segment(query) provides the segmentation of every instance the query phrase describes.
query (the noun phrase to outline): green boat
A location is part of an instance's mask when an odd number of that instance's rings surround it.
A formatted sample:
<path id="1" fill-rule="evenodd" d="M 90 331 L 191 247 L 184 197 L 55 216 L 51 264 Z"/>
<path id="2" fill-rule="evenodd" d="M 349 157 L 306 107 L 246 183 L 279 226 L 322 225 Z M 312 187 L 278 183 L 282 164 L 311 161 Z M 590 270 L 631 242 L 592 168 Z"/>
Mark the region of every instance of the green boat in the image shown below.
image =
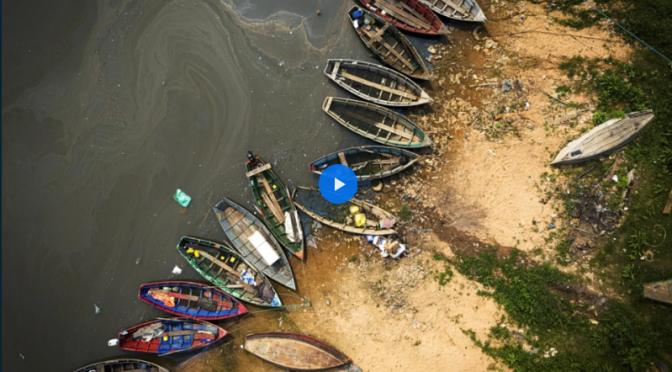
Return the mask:
<path id="1" fill-rule="evenodd" d="M 277 293 L 267 277 L 225 243 L 217 243 L 192 237 L 182 237 L 177 247 L 180 253 L 197 272 L 220 289 L 242 301 L 258 306 L 271 307 L 282 307 L 282 303 Z"/>
<path id="2" fill-rule="evenodd" d="M 294 255 L 304 261 L 304 246 L 302 229 L 298 213 L 290 198 L 286 187 L 272 170 L 270 165 L 248 151 L 248 160 L 246 164 L 247 176 L 250 182 L 250 187 L 256 203 L 255 207 L 261 213 L 261 218 L 271 231 L 277 240 Z"/>
<path id="3" fill-rule="evenodd" d="M 364 137 L 384 145 L 412 149 L 432 146 L 433 142 L 417 125 L 403 115 L 387 108 L 370 103 L 361 101 L 334 97 L 327 97 L 323 104 L 323 111 L 328 115 L 346 128 Z"/>

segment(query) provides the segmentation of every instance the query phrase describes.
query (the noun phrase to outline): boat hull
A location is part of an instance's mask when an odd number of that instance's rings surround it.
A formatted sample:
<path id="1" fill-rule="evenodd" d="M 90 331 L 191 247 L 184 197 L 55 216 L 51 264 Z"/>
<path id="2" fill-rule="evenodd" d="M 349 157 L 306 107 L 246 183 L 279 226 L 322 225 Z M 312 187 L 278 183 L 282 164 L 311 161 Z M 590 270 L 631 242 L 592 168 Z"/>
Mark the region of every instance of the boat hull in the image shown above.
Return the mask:
<path id="1" fill-rule="evenodd" d="M 352 362 L 349 358 L 333 347 L 308 335 L 294 333 L 276 332 L 269 332 L 245 336 L 244 349 L 257 357 L 282 369 L 294 371 L 319 371 L 342 366 Z"/>
<path id="2" fill-rule="evenodd" d="M 431 75 L 427 67 L 417 51 L 411 44 L 405 36 L 401 34 L 397 28 L 391 23 L 365 9 L 355 6 L 349 10 L 348 15 L 353 27 L 364 44 L 377 56 L 384 62 L 396 70 L 408 76 L 418 79 L 427 80 L 431 80 Z M 364 24 L 366 18 L 374 20 L 374 23 L 367 25 Z M 362 16 L 356 17 L 361 10 Z"/>
<path id="3" fill-rule="evenodd" d="M 153 363 L 138 359 L 123 358 L 125 359 L 119 359 L 104 361 L 88 365 L 75 370 L 74 372 L 85 372 L 98 371 L 105 372 L 128 371 L 136 371 L 141 370 L 144 372 L 170 372 L 169 370 Z"/>
<path id="4" fill-rule="evenodd" d="M 410 149 L 422 148 L 432 146 L 433 142 L 417 125 L 403 115 L 387 108 L 370 103 L 354 100 L 332 97 L 326 97 L 323 106 L 323 111 L 338 123 L 357 134 L 384 145 Z"/>
<path id="5" fill-rule="evenodd" d="M 382 146 L 360 146 L 346 149 L 332 153 L 314 161 L 309 164 L 309 168 L 312 173 L 321 174 L 322 170 L 333 164 L 342 164 L 339 153 L 342 153 L 348 165 L 356 175 L 358 182 L 385 178 L 401 172 L 409 168 L 419 160 L 419 155 L 406 150 Z M 391 161 L 395 159 L 397 160 L 396 165 Z M 387 165 L 383 163 L 386 161 L 392 163 Z"/>
<path id="6" fill-rule="evenodd" d="M 216 343 L 225 337 L 227 332 L 222 328 L 208 322 L 195 319 L 185 318 L 172 318 L 170 319 L 159 319 L 139 324 L 129 328 L 119 333 L 119 347 L 123 350 L 146 353 L 164 355 L 197 350 Z M 159 324 L 166 327 L 166 331 L 169 335 L 160 335 L 153 338 L 148 342 L 141 338 L 134 338 L 134 333 L 145 327 Z M 185 334 L 173 335 L 182 332 L 194 332 L 189 334 Z"/>
<path id="7" fill-rule="evenodd" d="M 222 291 L 200 283 L 181 281 L 164 281 L 144 284 L 140 287 L 138 298 L 142 301 L 160 310 L 179 316 L 192 318 L 202 320 L 212 321 L 228 319 L 248 313 L 248 309 L 234 297 Z M 161 290 L 164 288 L 178 289 L 179 293 L 171 291 L 166 294 L 173 297 L 174 307 L 152 296 L 152 290 Z M 198 306 L 201 298 L 210 302 L 215 301 L 218 306 L 214 309 L 210 309 L 205 306 Z"/>
<path id="8" fill-rule="evenodd" d="M 357 60 L 337 59 L 328 59 L 324 71 L 325 75 L 342 88 L 360 98 L 380 105 L 396 107 L 409 107 L 432 103 L 432 98 L 416 83 L 405 75 L 390 68 L 377 64 Z"/>
<path id="9" fill-rule="evenodd" d="M 246 261 L 240 254 L 224 243 L 217 243 L 192 237 L 182 237 L 177 247 L 180 253 L 194 269 L 206 279 L 223 291 L 240 300 L 254 305 L 266 307 L 283 307 L 277 293 L 270 282 L 263 273 L 257 271 L 252 264 Z M 195 252 L 189 252 L 190 249 L 203 251 L 219 260 L 236 272 L 237 276 L 222 267 L 203 255 L 196 257 Z M 254 277 L 254 283 L 247 283 L 245 271 Z"/>
<path id="10" fill-rule="evenodd" d="M 368 10 L 392 23 L 398 28 L 404 31 L 431 36 L 437 36 L 446 35 L 448 32 L 444 24 L 434 11 L 421 1 L 417 0 L 389 0 L 382 2 L 379 0 L 359 0 Z"/>
<path id="11" fill-rule="evenodd" d="M 228 199 L 224 198 L 213 209 L 218 220 L 227 237 L 232 243 L 233 247 L 248 261 L 269 278 L 286 287 L 296 291 L 296 285 L 291 266 L 284 253 L 282 247 L 275 239 L 272 234 L 264 224 L 252 214 L 237 204 Z M 278 257 L 276 261 L 269 265 L 265 260 L 263 255 L 255 246 L 249 238 L 255 234 L 264 239 L 274 250 Z"/>
<path id="12" fill-rule="evenodd" d="M 487 20 L 482 10 L 477 4 L 476 0 L 466 0 L 461 2 L 462 5 L 456 3 L 452 0 L 420 0 L 436 13 L 447 18 L 463 21 L 472 22 L 486 22 Z"/>

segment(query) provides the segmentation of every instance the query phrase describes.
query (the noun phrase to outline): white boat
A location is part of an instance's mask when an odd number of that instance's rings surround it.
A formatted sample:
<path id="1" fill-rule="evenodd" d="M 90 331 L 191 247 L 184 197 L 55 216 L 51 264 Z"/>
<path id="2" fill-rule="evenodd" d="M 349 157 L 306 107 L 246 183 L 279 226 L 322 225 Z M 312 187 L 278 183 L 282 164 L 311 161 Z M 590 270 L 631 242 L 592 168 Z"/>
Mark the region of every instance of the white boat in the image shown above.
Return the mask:
<path id="1" fill-rule="evenodd" d="M 485 22 L 487 19 L 482 10 L 476 2 L 475 0 L 420 0 L 428 6 L 435 12 L 440 15 L 449 18 L 457 20 L 476 22 Z"/>
<path id="2" fill-rule="evenodd" d="M 612 119 L 602 124 L 597 126 L 577 139 L 571 142 L 561 150 L 551 164 L 556 165 L 573 164 L 587 161 L 610 154 L 623 147 L 635 139 L 638 135 L 649 123 L 655 117 L 651 110 L 627 114 L 623 119 Z"/>

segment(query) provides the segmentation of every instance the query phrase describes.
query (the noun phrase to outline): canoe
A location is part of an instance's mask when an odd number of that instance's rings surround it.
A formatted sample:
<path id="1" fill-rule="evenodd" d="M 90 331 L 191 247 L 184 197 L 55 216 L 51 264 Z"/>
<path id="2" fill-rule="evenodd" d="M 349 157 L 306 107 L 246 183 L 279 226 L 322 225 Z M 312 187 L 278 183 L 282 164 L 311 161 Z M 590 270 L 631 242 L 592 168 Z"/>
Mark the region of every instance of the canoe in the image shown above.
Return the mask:
<path id="1" fill-rule="evenodd" d="M 271 364 L 282 369 L 294 371 L 316 371 L 339 367 L 352 362 L 349 358 L 333 347 L 308 335 L 295 333 L 277 332 L 266 332 L 246 336 L 243 347 L 248 352 Z"/>
<path id="2" fill-rule="evenodd" d="M 139 288 L 138 299 L 160 310 L 179 316 L 211 321 L 227 319 L 248 313 L 248 309 L 236 299 L 225 292 L 204 284 L 184 281 L 164 281 L 144 284 Z"/>
<path id="3" fill-rule="evenodd" d="M 121 372 L 126 371 L 131 372 L 135 371 L 136 372 L 140 371 L 145 372 L 171 372 L 167 369 L 159 366 L 153 363 L 137 359 L 132 359 L 121 359 L 104 361 L 88 365 L 75 370 L 74 372 Z"/>
<path id="4" fill-rule="evenodd" d="M 672 304 L 672 279 L 670 280 L 651 283 L 644 285 L 644 297 L 657 301 L 669 304 Z"/>
<path id="5" fill-rule="evenodd" d="M 120 349 L 124 350 L 164 355 L 196 350 L 213 344 L 227 336 L 227 331 L 220 327 L 206 321 L 187 318 L 171 318 L 169 319 L 158 319 L 136 325 L 120 332 L 118 337 Z"/>
<path id="6" fill-rule="evenodd" d="M 177 247 L 178 251 L 188 261 L 190 265 L 206 279 L 223 291 L 242 301 L 259 306 L 272 307 L 281 307 L 282 304 L 277 293 L 268 279 L 252 265 L 225 243 L 217 243 L 192 237 L 182 237 Z"/>
<path id="7" fill-rule="evenodd" d="M 464 21 L 479 22 L 485 22 L 487 19 L 482 10 L 476 2 L 475 0 L 420 0 L 433 10 L 435 13 L 448 18 Z"/>
<path id="8" fill-rule="evenodd" d="M 612 119 L 602 124 L 595 127 L 577 139 L 571 142 L 561 150 L 551 164 L 556 165 L 573 164 L 587 161 L 608 155 L 623 147 L 635 139 L 638 135 L 650 122 L 655 117 L 651 110 L 627 114 L 624 119 Z"/>
<path id="9" fill-rule="evenodd" d="M 417 162 L 420 157 L 416 154 L 406 150 L 382 146 L 360 146 L 346 149 L 332 153 L 314 161 L 309 164 L 309 168 L 312 173 L 319 174 L 330 165 L 339 164 L 345 165 L 351 168 L 359 181 L 373 180 L 388 177 L 407 169 Z"/>
<path id="10" fill-rule="evenodd" d="M 432 36 L 446 35 L 448 32 L 445 26 L 439 17 L 425 4 L 418 0 L 359 0 L 368 10 L 394 24 L 399 29 L 409 32 Z"/>
<path id="11" fill-rule="evenodd" d="M 296 285 L 291 267 L 280 244 L 274 239 L 272 234 L 268 229 L 257 217 L 229 199 L 224 198 L 213 209 L 222 228 L 235 249 L 249 262 L 271 279 L 295 291 Z"/>
<path id="12" fill-rule="evenodd" d="M 405 116 L 387 108 L 366 102 L 334 97 L 326 97 L 322 107 L 324 112 L 339 123 L 348 129 L 364 137 L 384 145 L 406 148 L 420 148 L 432 146 L 433 142 L 421 129 Z"/>
<path id="13" fill-rule="evenodd" d="M 273 171 L 270 165 L 248 151 L 248 162 L 246 162 L 247 176 L 250 183 L 250 187 L 256 203 L 255 207 L 261 213 L 261 218 L 271 231 L 279 243 L 300 259 L 304 260 L 304 246 L 302 228 L 296 209 L 290 200 L 286 186 L 282 182 Z"/>
<path id="14" fill-rule="evenodd" d="M 385 63 L 389 65 L 393 68 L 409 76 L 417 79 L 430 80 L 430 73 L 416 49 L 411 44 L 406 37 L 402 35 L 399 31 L 393 24 L 370 12 L 357 6 L 353 6 L 348 12 L 348 16 L 352 23 L 355 30 L 365 45 Z M 370 22 L 367 26 L 366 22 Z"/>
<path id="15" fill-rule="evenodd" d="M 328 218 L 308 209 L 306 206 L 296 201 L 296 196 L 294 200 L 295 205 L 310 217 L 319 222 L 335 229 L 354 234 L 369 235 L 392 235 L 397 233 L 393 228 L 380 228 L 381 221 L 385 221 L 386 226 L 393 226 L 396 221 L 396 217 L 391 213 L 381 208 L 362 200 L 353 198 L 345 203 L 344 207 L 347 211 L 352 205 L 359 207 L 361 213 L 364 213 L 370 223 L 362 227 L 358 227 L 351 224 L 346 224 L 345 221 L 341 222 L 337 221 L 332 218 Z M 319 193 L 319 189 L 299 186 L 296 192 L 305 191 Z M 315 197 L 321 197 L 319 194 Z M 347 212 L 343 215 L 349 214 Z"/>
<path id="16" fill-rule="evenodd" d="M 404 75 L 392 69 L 376 64 L 362 61 L 342 59 L 329 59 L 324 70 L 325 75 L 341 87 L 357 97 L 385 106 L 404 107 L 416 106 L 433 102 L 430 96 L 416 83 Z"/>

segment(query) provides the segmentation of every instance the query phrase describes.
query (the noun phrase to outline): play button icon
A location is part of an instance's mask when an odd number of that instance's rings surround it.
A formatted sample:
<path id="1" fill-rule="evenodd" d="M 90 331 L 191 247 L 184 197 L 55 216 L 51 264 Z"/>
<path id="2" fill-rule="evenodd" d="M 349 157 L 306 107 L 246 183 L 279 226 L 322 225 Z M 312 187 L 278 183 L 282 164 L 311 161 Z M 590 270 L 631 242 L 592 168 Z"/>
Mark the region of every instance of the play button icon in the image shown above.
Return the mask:
<path id="1" fill-rule="evenodd" d="M 355 173 L 347 166 L 338 164 L 327 167 L 320 176 L 319 183 L 319 190 L 323 197 L 328 201 L 334 204 L 342 204 L 350 200 L 355 194 L 357 190 L 357 179 Z"/>

